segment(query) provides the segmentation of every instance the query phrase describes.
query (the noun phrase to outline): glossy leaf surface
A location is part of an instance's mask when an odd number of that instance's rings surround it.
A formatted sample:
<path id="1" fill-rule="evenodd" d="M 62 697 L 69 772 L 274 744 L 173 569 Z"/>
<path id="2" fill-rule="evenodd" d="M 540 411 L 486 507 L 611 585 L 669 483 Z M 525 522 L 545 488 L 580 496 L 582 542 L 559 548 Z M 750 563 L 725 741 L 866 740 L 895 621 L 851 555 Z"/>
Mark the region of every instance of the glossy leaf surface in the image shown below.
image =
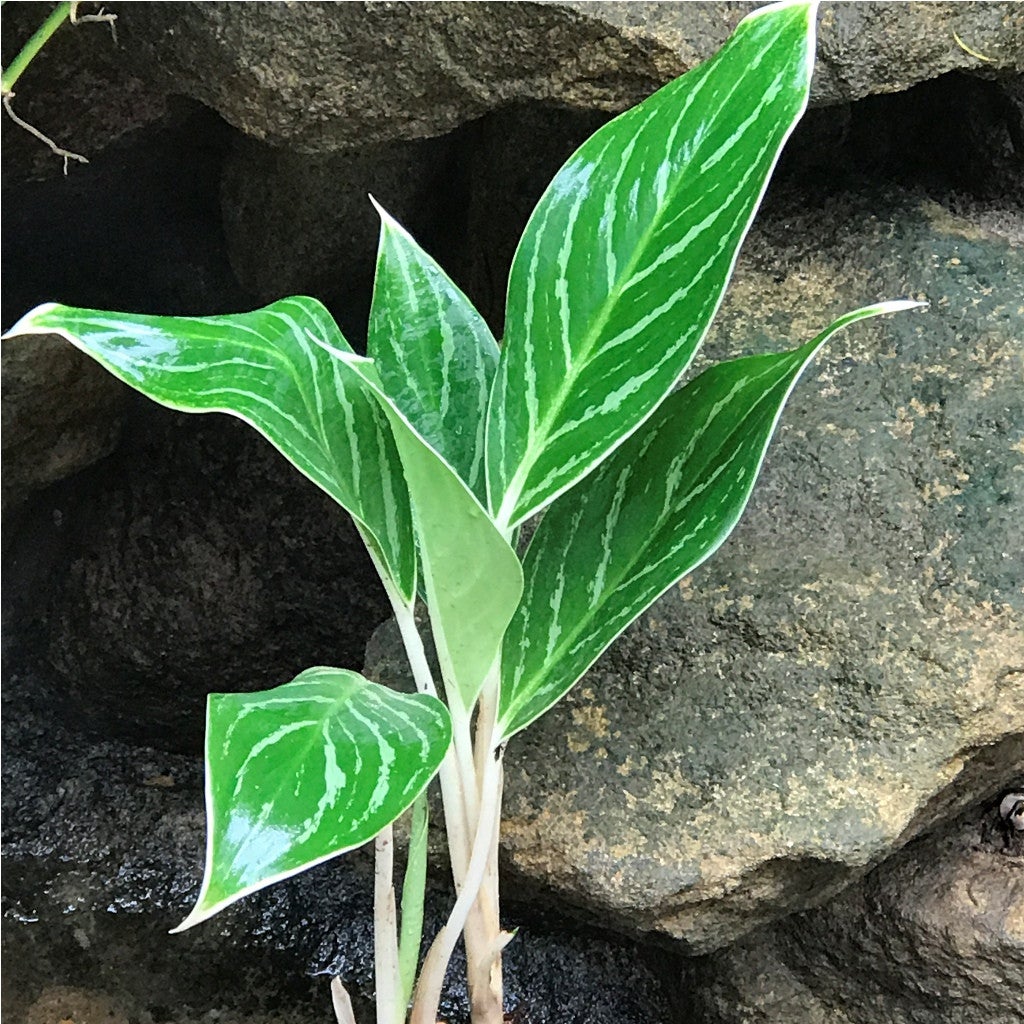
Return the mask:
<path id="1" fill-rule="evenodd" d="M 308 669 L 291 682 L 266 692 L 237 694 L 211 694 L 208 700 L 206 744 L 207 856 L 204 878 L 196 907 L 176 932 L 205 920 L 247 894 L 367 842 L 408 808 L 436 773 L 452 737 L 449 712 L 435 697 L 397 693 L 350 671 L 321 667 Z"/>
<path id="2" fill-rule="evenodd" d="M 352 515 L 406 601 L 413 600 L 416 584 L 416 563 L 408 496 L 386 418 L 358 375 L 331 351 L 352 351 L 328 311 L 316 299 L 293 296 L 250 313 L 205 317 L 165 317 L 112 313 L 45 303 L 28 314 L 7 334 L 58 333 L 98 361 L 116 377 L 163 405 L 187 412 L 225 412 L 254 425 L 294 465 Z"/>
<path id="3" fill-rule="evenodd" d="M 598 131 L 570 158 L 541 198 L 517 250 L 510 276 L 505 339 L 488 418 L 487 465 L 490 508 L 503 528 L 520 523 L 579 480 L 641 424 L 668 393 L 693 356 L 719 304 L 737 255 L 783 143 L 806 106 L 815 46 L 815 3 L 790 4 L 767 7 L 745 18 L 723 50 Z"/>
<path id="4" fill-rule="evenodd" d="M 420 436 L 384 391 L 373 361 L 344 355 L 377 396 L 391 425 L 409 489 L 423 581 L 434 639 L 449 701 L 458 700 L 467 711 L 473 707 L 486 677 L 498 657 L 504 633 L 522 595 L 523 575 L 520 560 L 476 497 L 449 464 Z"/>
<path id="5" fill-rule="evenodd" d="M 378 206 L 382 223 L 372 307 L 369 321 L 368 354 L 373 358 L 385 391 L 421 437 L 441 455 L 481 501 L 485 501 L 484 438 L 487 405 L 500 350 L 486 324 L 467 298 L 403 228 Z"/>
<path id="6" fill-rule="evenodd" d="M 859 319 L 918 306 L 914 302 L 890 302 L 846 314 L 810 343 L 790 352 L 737 359 L 713 366 L 667 399 L 651 419 L 587 479 L 548 510 L 532 540 L 525 559 L 524 596 L 505 638 L 499 729 L 505 738 L 524 728 L 561 698 L 607 647 L 653 601 L 712 554 L 732 531 L 747 503 L 776 424 L 794 384 L 821 346 L 838 330 Z"/>

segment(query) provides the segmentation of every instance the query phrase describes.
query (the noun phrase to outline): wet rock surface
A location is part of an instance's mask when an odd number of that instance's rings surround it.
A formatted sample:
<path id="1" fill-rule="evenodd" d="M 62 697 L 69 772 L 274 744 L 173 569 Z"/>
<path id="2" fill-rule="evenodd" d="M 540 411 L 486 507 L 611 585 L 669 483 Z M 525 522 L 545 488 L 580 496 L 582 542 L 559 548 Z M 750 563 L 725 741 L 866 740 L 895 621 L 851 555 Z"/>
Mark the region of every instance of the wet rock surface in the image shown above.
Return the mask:
<path id="1" fill-rule="evenodd" d="M 1017 760 L 1024 731 L 1024 633 L 1019 582 L 1024 575 L 1024 456 L 1019 297 L 1024 289 L 1022 250 L 918 195 L 834 197 L 817 207 L 786 207 L 783 196 L 754 229 L 704 360 L 800 343 L 840 312 L 873 297 L 907 295 L 931 301 L 928 312 L 860 325 L 833 341 L 793 398 L 745 519 L 712 561 L 662 598 L 597 664 L 566 700 L 513 742 L 508 753 L 503 848 L 511 869 L 542 888 L 628 930 L 660 932 L 698 953 L 723 946 L 765 921 L 822 903 L 919 833 L 980 798 L 994 783 L 985 747 L 1005 741 Z M 371 652 L 369 673 L 399 673 L 402 659 L 393 642 Z"/>
<path id="2" fill-rule="evenodd" d="M 208 923 L 177 936 L 166 934 L 184 916 L 198 889 L 203 845 L 202 763 L 194 757 L 114 742 L 90 742 L 52 719 L 24 712 L 22 696 L 39 681 L 16 677 L 5 686 L 4 788 L 3 954 L 8 981 L 3 992 L 5 1018 L 35 1024 L 57 1010 L 84 1024 L 90 1019 L 157 1022 L 331 1020 L 327 974 L 340 973 L 354 991 L 362 1019 L 372 1018 L 372 857 L 360 850 L 243 900 Z M 578 928 L 569 933 L 510 900 L 506 915 L 511 926 L 523 925 L 505 957 L 508 1007 L 522 1024 L 649 1024 L 672 1021 L 670 997 L 679 960 Z M 428 892 L 428 933 L 436 929 L 453 897 L 441 876 Z M 456 981 L 445 998 L 442 1019 L 457 1024 L 466 1021 L 466 997 Z"/>
<path id="3" fill-rule="evenodd" d="M 693 997 L 685 1012 L 708 1024 L 810 1024 L 824 1020 L 838 1024 L 949 1024 L 1016 1024 L 1021 1018 L 1020 993 L 1024 984 L 1024 843 L 1000 822 L 995 799 L 975 809 L 938 833 L 914 842 L 824 909 L 796 916 L 753 935 L 720 954 L 696 960 L 686 967 L 683 990 Z"/>

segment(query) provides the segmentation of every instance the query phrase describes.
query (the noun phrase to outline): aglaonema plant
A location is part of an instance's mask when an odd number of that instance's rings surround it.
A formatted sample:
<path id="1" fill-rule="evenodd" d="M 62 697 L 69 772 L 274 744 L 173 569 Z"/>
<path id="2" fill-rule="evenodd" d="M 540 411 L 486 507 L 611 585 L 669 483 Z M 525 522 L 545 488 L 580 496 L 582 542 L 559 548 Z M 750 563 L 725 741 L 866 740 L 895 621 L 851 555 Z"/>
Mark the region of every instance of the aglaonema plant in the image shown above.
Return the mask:
<path id="1" fill-rule="evenodd" d="M 222 411 L 246 420 L 353 517 L 388 594 L 409 658 L 417 693 L 398 693 L 347 669 L 315 666 L 270 691 L 209 696 L 206 735 L 207 862 L 198 901 L 178 931 L 199 924 L 247 894 L 371 841 L 375 843 L 375 953 L 378 1024 L 434 1024 L 449 957 L 464 935 L 473 1021 L 494 1024 L 502 1020 L 501 950 L 497 858 L 505 744 L 558 701 L 635 618 L 724 543 L 747 503 L 775 427 L 796 380 L 828 338 L 854 321 L 918 305 L 906 300 L 851 311 L 797 349 L 720 362 L 677 389 L 714 315 L 781 148 L 806 106 L 814 52 L 816 4 L 781 3 L 749 14 L 719 54 L 603 127 L 572 156 L 545 192 L 526 227 L 511 267 L 503 341 L 499 346 L 478 312 L 433 259 L 384 210 L 365 358 L 353 351 L 327 310 L 313 297 L 287 297 L 253 313 L 157 318 L 43 304 L 23 318 L 9 334 L 61 334 L 130 385 L 164 405 L 190 412 Z M 457 899 L 446 923 L 420 961 L 426 850 L 426 788 L 438 778 Z M 393 822 L 414 808 L 399 909 L 393 877 Z M 419 601 L 426 605 L 440 672 L 435 679 L 413 616 Z M 348 995 L 338 980 L 332 988 L 339 1021 L 353 1021 Z M 520 526 L 544 512 L 523 554 L 515 543 Z"/>

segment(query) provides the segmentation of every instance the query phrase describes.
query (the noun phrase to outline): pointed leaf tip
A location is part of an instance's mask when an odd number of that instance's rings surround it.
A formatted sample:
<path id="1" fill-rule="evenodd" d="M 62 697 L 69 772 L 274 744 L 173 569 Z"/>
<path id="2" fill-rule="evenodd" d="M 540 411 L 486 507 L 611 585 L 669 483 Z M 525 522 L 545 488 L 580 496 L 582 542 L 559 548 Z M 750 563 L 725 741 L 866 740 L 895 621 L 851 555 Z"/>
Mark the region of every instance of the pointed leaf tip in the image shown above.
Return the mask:
<path id="1" fill-rule="evenodd" d="M 514 528 L 586 476 L 653 413 L 691 361 L 718 307 L 739 250 L 782 147 L 806 107 L 815 50 L 812 8 L 803 3 L 766 8 L 743 21 L 719 53 L 599 130 L 566 163 L 536 206 L 517 250 L 510 273 L 505 338 L 487 419 L 487 473 L 490 508 L 502 528 Z"/>
<path id="2" fill-rule="evenodd" d="M 174 931 L 185 931 L 249 894 L 367 842 L 411 805 L 437 771 L 451 741 L 451 724 L 447 708 L 433 696 L 397 693 L 348 670 L 320 667 L 304 671 L 291 682 L 266 692 L 211 695 L 208 702 L 206 749 L 207 857 L 203 882 L 195 908 Z"/>
<path id="3" fill-rule="evenodd" d="M 527 726 L 560 699 L 627 626 L 671 586 L 713 554 L 729 535 L 745 509 L 785 403 L 804 369 L 831 336 L 859 320 L 922 306 L 918 301 L 898 300 L 852 311 L 834 321 L 812 341 L 789 352 L 745 357 L 714 365 L 665 400 L 648 422 L 566 498 L 554 503 L 540 523 L 524 558 L 524 594 L 504 639 L 499 727 L 505 739 Z"/>
<path id="4" fill-rule="evenodd" d="M 203 317 L 150 316 L 76 308 L 50 302 L 37 307 L 20 320 L 8 334 L 59 334 L 130 386 L 163 405 L 185 412 L 224 412 L 244 420 L 264 435 L 296 468 L 350 512 L 404 599 L 412 601 L 416 588 L 415 554 L 408 498 L 388 424 L 360 378 L 347 368 L 347 358 L 357 359 L 326 307 L 313 298 L 294 295 L 248 313 Z"/>

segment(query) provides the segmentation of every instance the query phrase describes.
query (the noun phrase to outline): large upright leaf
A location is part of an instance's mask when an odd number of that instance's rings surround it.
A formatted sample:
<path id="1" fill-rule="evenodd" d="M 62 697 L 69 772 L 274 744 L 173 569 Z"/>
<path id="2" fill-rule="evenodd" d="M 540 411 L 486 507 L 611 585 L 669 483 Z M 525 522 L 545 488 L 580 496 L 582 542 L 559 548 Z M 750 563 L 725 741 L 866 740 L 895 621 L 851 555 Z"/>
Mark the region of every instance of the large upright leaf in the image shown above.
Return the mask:
<path id="1" fill-rule="evenodd" d="M 485 501 L 484 442 L 487 403 L 499 356 L 499 348 L 482 317 L 442 269 L 392 217 L 377 205 L 382 224 L 368 337 L 368 353 L 374 360 L 385 391 L 419 434 L 451 465 L 481 501 Z"/>
<path id="2" fill-rule="evenodd" d="M 579 486 L 548 510 L 531 542 L 525 560 L 525 587 L 522 601 L 507 631 L 503 651 L 499 732 L 506 738 L 525 727 L 561 698 L 614 639 L 661 594 L 706 559 L 724 542 L 745 508 L 782 408 L 803 369 L 830 336 L 855 320 L 921 305 L 900 300 L 847 313 L 806 346 L 780 354 L 754 356 L 719 363 L 667 398 L 651 419 Z"/>
<path id="3" fill-rule="evenodd" d="M 383 389 L 374 361 L 342 352 L 337 355 L 351 365 L 377 397 L 391 425 L 410 494 L 421 568 L 434 639 L 449 701 L 458 701 L 467 712 L 472 709 L 489 671 L 494 667 L 505 631 L 522 595 L 523 575 L 519 558 L 478 500 L 452 467 L 421 437 Z"/>
<path id="4" fill-rule="evenodd" d="M 351 350 L 329 312 L 316 299 L 292 296 L 250 313 L 204 317 L 163 317 L 95 311 L 49 303 L 37 307 L 16 324 L 7 335 L 57 333 L 94 358 L 118 378 L 165 406 L 188 412 L 223 412 L 239 417 L 255 427 L 302 472 L 337 501 L 355 520 L 406 601 L 415 598 L 416 562 L 407 492 L 388 423 L 360 377 L 331 352 Z"/>
<path id="5" fill-rule="evenodd" d="M 504 345 L 487 421 L 487 469 L 490 507 L 501 527 L 515 526 L 569 488 L 637 428 L 668 393 L 693 356 L 719 304 L 738 251 L 783 144 L 806 106 L 815 46 L 815 3 L 786 3 L 764 8 L 747 17 L 717 56 L 673 82 L 596 133 L 567 162 L 542 197 L 527 226 L 511 268 Z"/>
<path id="6" fill-rule="evenodd" d="M 211 694 L 208 700 L 206 746 L 207 855 L 203 882 L 195 909 L 174 931 L 182 931 L 208 918 L 245 895 L 367 842 L 411 805 L 437 771 L 451 741 L 451 722 L 446 708 L 434 696 L 400 694 L 347 670 L 319 667 L 306 670 L 289 683 L 268 691 L 240 694 Z"/>

